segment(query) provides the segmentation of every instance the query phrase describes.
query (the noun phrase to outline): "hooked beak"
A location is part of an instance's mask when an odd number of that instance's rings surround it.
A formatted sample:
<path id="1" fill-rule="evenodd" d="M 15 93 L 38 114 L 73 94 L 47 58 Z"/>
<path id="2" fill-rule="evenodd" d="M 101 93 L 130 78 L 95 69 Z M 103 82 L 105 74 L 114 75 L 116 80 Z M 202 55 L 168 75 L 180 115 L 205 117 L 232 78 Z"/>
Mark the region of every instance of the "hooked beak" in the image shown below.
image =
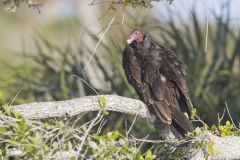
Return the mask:
<path id="1" fill-rule="evenodd" d="M 133 43 L 132 42 L 132 41 L 128 39 L 126 42 L 129 44 Z"/>
<path id="2" fill-rule="evenodd" d="M 129 44 L 131 44 L 135 39 L 133 36 L 129 38 L 126 42 Z"/>

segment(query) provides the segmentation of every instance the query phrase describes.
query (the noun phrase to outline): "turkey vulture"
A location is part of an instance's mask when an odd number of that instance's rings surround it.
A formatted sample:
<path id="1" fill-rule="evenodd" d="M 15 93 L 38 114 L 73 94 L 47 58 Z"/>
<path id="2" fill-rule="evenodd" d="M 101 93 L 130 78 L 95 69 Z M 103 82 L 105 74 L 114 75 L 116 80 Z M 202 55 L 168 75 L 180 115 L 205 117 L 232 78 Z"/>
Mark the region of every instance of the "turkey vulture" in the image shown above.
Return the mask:
<path id="1" fill-rule="evenodd" d="M 159 45 L 152 40 L 148 34 L 144 33 L 144 31 L 140 29 L 134 29 L 130 34 L 127 41 L 128 45 L 125 47 L 122 60 L 125 73 L 129 83 L 133 86 L 140 98 L 149 108 L 153 108 L 152 110 L 156 115 L 163 123 L 167 124 L 176 138 L 182 139 L 187 132 L 192 131 L 192 126 L 191 122 L 188 117 L 190 115 L 192 108 L 192 104 L 189 97 L 188 93 L 188 89 L 184 77 L 186 75 L 185 68 L 185 64 L 170 50 L 164 47 Z"/>

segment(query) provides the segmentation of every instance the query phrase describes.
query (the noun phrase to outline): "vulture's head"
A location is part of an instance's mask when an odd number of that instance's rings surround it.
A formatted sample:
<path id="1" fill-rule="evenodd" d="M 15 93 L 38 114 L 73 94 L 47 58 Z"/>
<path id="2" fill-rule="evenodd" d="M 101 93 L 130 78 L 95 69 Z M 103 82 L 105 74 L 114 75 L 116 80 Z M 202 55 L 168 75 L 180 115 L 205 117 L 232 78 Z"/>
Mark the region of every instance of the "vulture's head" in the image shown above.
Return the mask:
<path id="1" fill-rule="evenodd" d="M 141 43 L 142 42 L 143 42 L 146 37 L 146 35 L 143 30 L 139 29 L 134 29 L 130 34 L 128 37 L 127 42 L 129 45 L 132 44 L 136 43 L 137 44 Z"/>

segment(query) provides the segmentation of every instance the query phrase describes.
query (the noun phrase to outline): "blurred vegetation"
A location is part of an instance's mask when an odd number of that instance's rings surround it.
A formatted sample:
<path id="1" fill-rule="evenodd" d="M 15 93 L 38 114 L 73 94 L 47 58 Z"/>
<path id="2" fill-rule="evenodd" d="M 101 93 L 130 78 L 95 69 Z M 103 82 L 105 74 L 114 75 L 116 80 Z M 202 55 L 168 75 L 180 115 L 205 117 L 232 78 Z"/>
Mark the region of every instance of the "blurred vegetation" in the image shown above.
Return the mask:
<path id="1" fill-rule="evenodd" d="M 93 5 L 106 4 L 106 3 L 108 4 L 108 8 L 112 10 L 116 10 L 117 7 L 121 5 L 122 6 L 127 7 L 125 6 L 129 6 L 133 8 L 149 8 L 153 7 L 153 2 L 166 2 L 170 4 L 172 4 L 174 0 L 117 0 L 103 1 L 105 2 L 100 1 L 90 0 L 89 3 L 89 5 Z M 40 7 L 44 4 L 43 2 L 45 1 L 41 0 L 4 0 L 0 1 L 0 6 L 4 7 L 7 11 L 12 12 L 16 12 L 16 9 L 23 3 L 27 4 L 28 6 L 37 9 L 40 13 Z"/>
<path id="2" fill-rule="evenodd" d="M 101 94 L 116 94 L 128 97 L 138 98 L 136 94 L 126 80 L 122 67 L 121 60 L 121 55 L 125 44 L 125 40 L 129 32 L 136 26 L 142 28 L 153 37 L 158 42 L 174 51 L 188 65 L 187 76 L 189 90 L 193 103 L 204 122 L 211 124 L 216 123 L 217 119 L 217 113 L 221 113 L 225 107 L 224 101 L 227 101 L 231 114 L 236 121 L 240 120 L 238 116 L 240 112 L 239 102 L 240 96 L 240 68 L 239 64 L 240 58 L 240 34 L 239 29 L 231 25 L 231 20 L 228 15 L 229 13 L 229 8 L 223 5 L 221 9 L 226 11 L 219 15 L 214 14 L 214 21 L 209 24 L 209 28 L 207 52 L 205 52 L 206 27 L 195 13 L 189 17 L 189 21 L 185 21 L 175 13 L 169 13 L 171 19 L 167 21 L 160 20 L 149 15 L 136 18 L 128 12 L 128 16 L 133 20 L 128 26 L 119 24 L 117 28 L 113 27 L 109 30 L 105 40 L 100 44 L 87 70 L 83 70 L 93 50 L 94 46 L 88 44 L 96 44 L 99 39 L 98 35 L 93 36 L 87 29 L 82 27 L 78 19 L 71 18 L 55 22 L 45 28 L 48 28 L 42 32 L 38 31 L 33 39 L 35 46 L 36 52 L 31 53 L 23 49 L 21 54 L 11 56 L 0 60 L 1 73 L 0 82 L 0 88 L 5 94 L 5 101 L 10 101 L 19 90 L 21 91 L 14 103 L 23 103 L 35 101 L 41 101 L 62 100 L 87 95 L 95 94 L 95 92 L 79 78 L 73 77 L 73 75 L 79 76 L 91 85 Z M 117 129 L 121 132 L 126 129 L 125 124 L 131 122 L 133 118 L 119 113 L 111 113 L 105 119 L 109 122 L 103 128 L 103 133 Z M 138 123 L 134 126 L 133 133 L 140 137 L 146 135 L 146 131 L 155 137 L 156 133 L 154 127 L 140 119 Z M 57 34 L 68 33 L 71 25 L 77 26 L 75 29 L 71 28 L 72 33 L 67 37 L 68 43 L 62 44 L 48 37 L 48 33 L 53 32 Z M 90 120 L 96 115 L 90 112 L 81 122 Z M 22 61 L 13 62 L 16 57 Z M 85 40 L 86 36 L 91 37 L 91 40 Z M 178 21 L 173 18 L 177 16 Z M 59 29 L 58 33 L 55 28 Z M 144 123 L 145 129 L 142 128 Z"/>
<path id="3" fill-rule="evenodd" d="M 239 91 L 240 83 L 240 50 L 239 46 L 240 40 L 240 30 L 231 25 L 231 21 L 229 14 L 230 9 L 228 5 L 223 5 L 221 14 L 217 15 L 213 13 L 215 21 L 209 24 L 209 30 L 207 46 L 207 52 L 205 52 L 205 45 L 206 38 L 205 25 L 202 25 L 195 13 L 193 13 L 191 24 L 185 22 L 179 17 L 181 24 L 175 24 L 172 18 L 167 25 L 156 25 L 149 27 L 153 32 L 154 34 L 159 33 L 160 41 L 177 53 L 179 57 L 181 57 L 188 67 L 187 73 L 188 73 L 187 79 L 189 87 L 189 91 L 192 98 L 193 103 L 197 108 L 200 114 L 200 117 L 206 122 L 211 124 L 217 121 L 217 113 L 222 113 L 225 107 L 224 101 L 226 101 L 230 110 L 234 120 L 239 121 L 239 116 L 240 110 L 239 106 L 240 90 Z"/>
<path id="4" fill-rule="evenodd" d="M 26 47 L 25 41 L 23 40 L 23 49 L 15 54 L 7 54 L 6 49 L 0 48 L 0 104 L 4 104 L 0 117 L 1 121 L 5 121 L 7 125 L 0 125 L 0 148 L 10 149 L 14 147 L 18 147 L 27 153 L 23 157 L 37 159 L 48 156 L 50 157 L 59 151 L 79 150 L 79 137 L 84 137 L 86 130 L 86 125 L 81 125 L 95 117 L 97 113 L 89 113 L 85 115 L 81 115 L 67 119 L 47 120 L 43 122 L 35 121 L 29 121 L 14 111 L 10 111 L 6 102 L 17 104 L 38 101 L 62 100 L 87 95 L 96 94 L 83 80 L 90 84 L 100 94 L 116 94 L 128 97 L 137 98 L 136 93 L 126 80 L 122 67 L 121 58 L 127 35 L 136 26 L 142 28 L 158 42 L 174 51 L 188 65 L 187 76 L 190 96 L 202 120 L 208 124 L 217 124 L 217 113 L 223 112 L 226 101 L 234 121 L 239 121 L 240 77 L 240 30 L 231 25 L 228 5 L 222 5 L 222 11 L 220 15 L 213 13 L 214 19 L 209 25 L 207 51 L 205 51 L 206 43 L 206 26 L 194 12 L 187 22 L 177 14 L 169 12 L 170 20 L 164 20 L 148 15 L 142 15 L 137 18 L 132 13 L 126 13 L 131 21 L 112 26 L 99 46 L 96 53 L 90 63 L 89 67 L 85 70 L 86 63 L 93 51 L 94 46 L 99 40 L 99 35 L 91 33 L 88 29 L 83 27 L 81 22 L 75 17 L 70 17 L 49 23 L 42 27 L 41 31 L 37 30 L 32 40 L 35 50 L 30 52 Z M 101 123 L 101 132 L 97 132 L 100 126 L 93 127 L 90 135 L 83 147 L 87 151 L 82 156 L 98 159 L 120 157 L 126 157 L 130 159 L 153 159 L 157 157 L 172 159 L 185 156 L 185 151 L 176 150 L 176 145 L 144 143 L 127 137 L 126 133 L 135 117 L 112 112 L 107 116 L 103 116 Z M 222 120 L 223 124 L 219 123 L 210 129 L 203 124 L 203 128 L 198 128 L 189 136 L 199 137 L 207 130 L 220 136 L 233 135 L 239 135 L 239 130 L 229 121 Z M 157 139 L 157 132 L 151 124 L 142 119 L 137 119 L 130 133 L 139 139 L 147 136 L 151 139 Z M 213 144 L 202 141 L 192 144 L 195 149 L 207 146 L 214 153 Z M 127 6 L 136 7 L 151 7 L 144 3 L 138 5 L 137 1 L 125 1 Z M 11 4 L 19 1 L 11 1 L 11 3 L 4 3 L 14 10 L 17 6 Z M 110 9 L 114 10 L 119 4 L 110 2 Z M 7 157 L 6 150 L 2 150 L 0 157 Z M 10 24 L 12 25 L 21 23 L 15 19 Z M 63 138 L 63 143 L 59 146 L 59 138 Z M 9 17 L 5 16 L 4 21 L 8 21 Z M 13 97 L 20 91 L 15 100 Z"/>
<path id="5" fill-rule="evenodd" d="M 43 0 L 1 0 L 0 3 L 0 7 L 4 7 L 7 11 L 11 12 L 15 12 L 17 8 L 22 4 L 20 3 L 24 3 L 28 5 L 28 6 L 36 9 L 40 12 L 39 8 L 42 4 L 41 1 Z"/>

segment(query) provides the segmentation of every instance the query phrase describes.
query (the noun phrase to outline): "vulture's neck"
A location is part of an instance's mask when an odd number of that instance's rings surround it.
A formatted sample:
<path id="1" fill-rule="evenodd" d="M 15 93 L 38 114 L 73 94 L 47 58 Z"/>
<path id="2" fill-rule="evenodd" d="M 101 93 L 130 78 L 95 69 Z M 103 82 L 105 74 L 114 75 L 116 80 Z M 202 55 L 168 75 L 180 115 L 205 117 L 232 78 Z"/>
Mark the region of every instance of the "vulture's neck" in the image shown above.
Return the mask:
<path id="1" fill-rule="evenodd" d="M 136 54 L 137 53 L 140 57 L 140 55 L 142 56 L 146 56 L 154 50 L 158 49 L 159 48 L 160 48 L 157 44 L 148 37 L 146 37 L 142 42 L 138 43 L 137 43 L 132 46 Z"/>

